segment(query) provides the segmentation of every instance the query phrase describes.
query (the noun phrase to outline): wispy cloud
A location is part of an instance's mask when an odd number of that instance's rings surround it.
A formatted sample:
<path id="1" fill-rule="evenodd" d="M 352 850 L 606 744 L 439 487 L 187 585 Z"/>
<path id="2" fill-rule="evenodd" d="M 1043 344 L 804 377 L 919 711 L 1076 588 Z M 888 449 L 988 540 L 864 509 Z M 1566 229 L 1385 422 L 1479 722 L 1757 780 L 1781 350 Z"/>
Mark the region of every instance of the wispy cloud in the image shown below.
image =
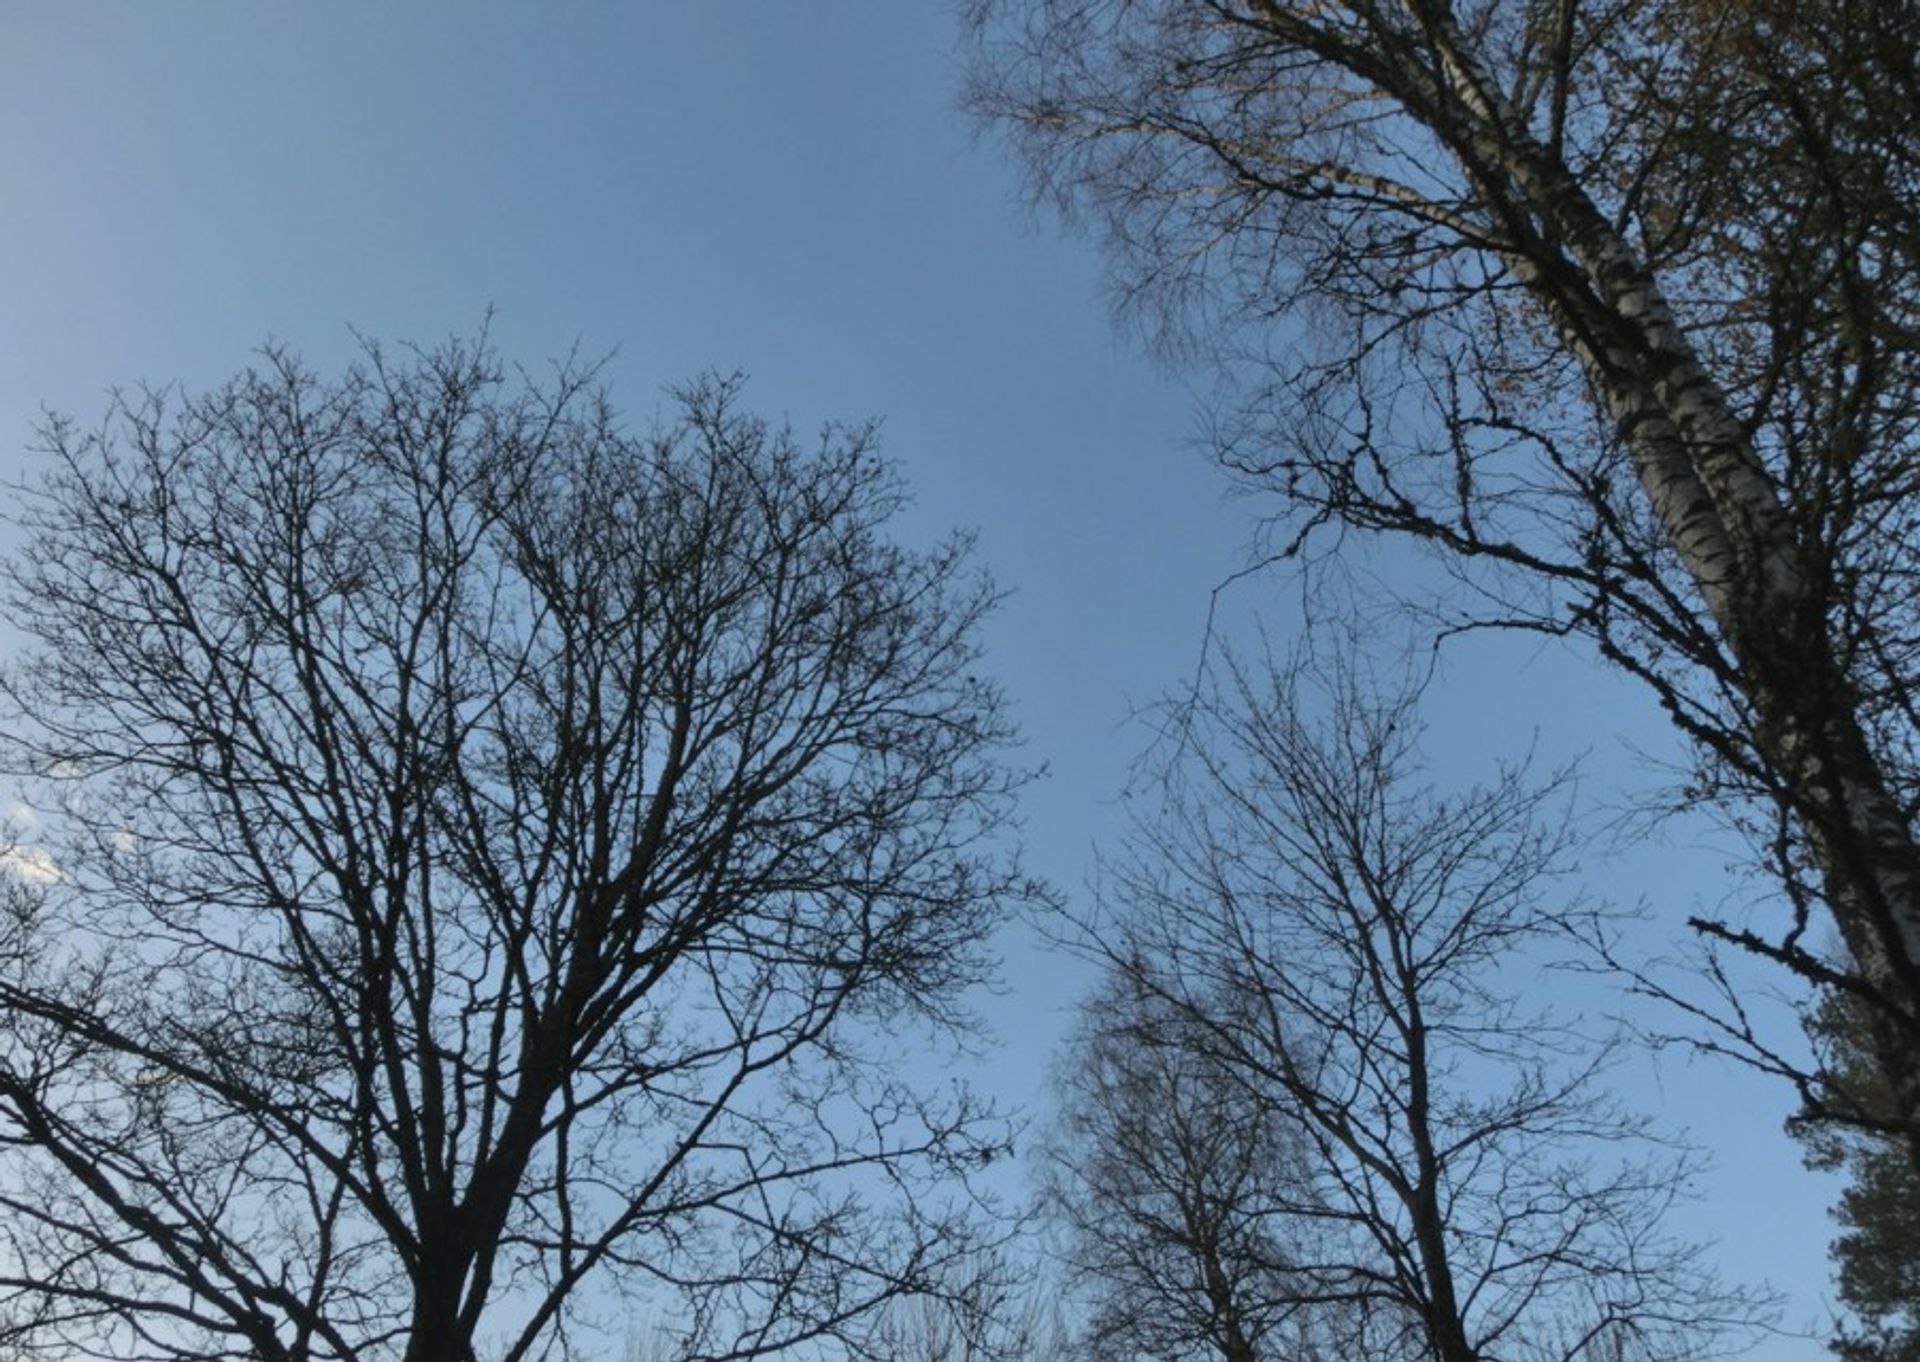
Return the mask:
<path id="1" fill-rule="evenodd" d="M 15 845 L 0 851 L 0 871 L 11 875 L 28 884 L 51 884 L 59 881 L 61 876 L 58 866 L 48 852 L 36 847 Z"/>

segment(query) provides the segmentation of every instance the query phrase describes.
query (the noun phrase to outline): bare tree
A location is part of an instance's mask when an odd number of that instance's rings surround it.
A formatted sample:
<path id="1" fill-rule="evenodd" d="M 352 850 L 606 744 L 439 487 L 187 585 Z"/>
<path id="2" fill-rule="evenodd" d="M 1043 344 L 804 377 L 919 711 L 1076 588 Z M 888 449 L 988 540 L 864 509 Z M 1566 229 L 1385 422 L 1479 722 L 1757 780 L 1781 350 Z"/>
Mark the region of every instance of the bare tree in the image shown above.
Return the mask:
<path id="1" fill-rule="evenodd" d="M 1920 9 L 1910 0 L 978 0 L 981 46 L 972 106 L 1009 135 L 1046 192 L 1107 232 L 1123 298 L 1179 341 L 1228 359 L 1251 385 L 1220 423 L 1220 459 L 1245 486 L 1282 499 L 1272 525 L 1275 555 L 1311 554 L 1349 529 L 1408 538 L 1432 549 L 1467 589 L 1437 603 L 1448 628 L 1494 626 L 1579 635 L 1649 686 L 1705 760 L 1688 800 L 1723 799 L 1742 812 L 1791 903 L 1778 929 L 1702 920 L 1700 930 L 1856 999 L 1914 1157 L 1920 1161 L 1920 850 L 1914 545 L 1919 542 L 1920 268 Z M 1846 950 L 1837 958 L 1808 944 L 1813 905 L 1829 910 Z"/>
<path id="2" fill-rule="evenodd" d="M 1256 680 L 1240 672 L 1181 715 L 1179 763 L 1112 879 L 1108 910 L 1080 938 L 1109 974 L 1066 1070 L 1066 1103 L 1051 1200 L 1078 1249 L 1074 1261 L 1121 1341 L 1106 1357 L 1253 1359 L 1311 1353 L 1488 1362 L 1501 1358 L 1700 1357 L 1743 1345 L 1766 1312 L 1760 1299 L 1719 1285 L 1699 1262 L 1699 1248 L 1663 1234 L 1660 1221 L 1689 1178 L 1691 1161 L 1609 1100 L 1602 1083 L 1611 1051 L 1567 1018 L 1522 1004 L 1520 983 L 1566 945 L 1568 832 L 1555 781 L 1535 786 L 1514 769 L 1463 795 L 1441 795 L 1422 782 L 1413 694 L 1374 695 L 1360 677 L 1338 670 Z"/>
<path id="3" fill-rule="evenodd" d="M 939 1290 L 890 1301 L 865 1346 L 870 1362 L 1066 1362 L 1068 1354 L 1062 1318 L 1045 1269 L 1033 1257 L 1010 1245 L 953 1263 Z"/>
<path id="4" fill-rule="evenodd" d="M 1066 1292 L 1085 1301 L 1074 1350 L 1096 1362 L 1216 1357 L 1225 1362 L 1338 1355 L 1338 1349 L 1317 1350 L 1311 1333 L 1340 1338 L 1348 1321 L 1338 1308 L 1354 1293 L 1314 1279 L 1307 1256 L 1321 1241 L 1317 1225 L 1330 1208 L 1318 1192 L 1312 1154 L 1301 1132 L 1268 1102 L 1255 1100 L 1214 1052 L 1205 1028 L 1184 1024 L 1179 1009 L 1144 989 L 1124 971 L 1113 971 L 1081 1008 L 1080 1024 L 1056 1064 L 1057 1113 L 1039 1153 L 1040 1206 L 1058 1242 Z"/>
<path id="5" fill-rule="evenodd" d="M 671 425 L 634 437 L 579 369 L 511 383 L 484 342 L 391 358 L 375 348 L 339 381 L 320 381 L 282 352 L 212 394 L 122 397 L 98 428 L 50 424 L 51 477 L 23 501 L 28 543 L 7 567 L 9 621 L 36 645 L 5 672 L 5 768 L 39 783 L 41 884 L 8 916 L 0 971 L 0 1316 L 30 1356 L 523 1360 L 566 1352 L 581 1320 L 628 1298 L 667 1306 L 687 1357 L 737 1358 L 856 1340 L 875 1303 L 926 1285 L 974 1243 L 964 1188 L 950 1180 L 1006 1138 L 1001 1123 L 955 1088 L 928 1099 L 889 1077 L 888 1047 L 953 1035 L 1008 896 L 1025 892 L 998 833 L 1019 776 L 999 760 L 1010 734 L 997 690 L 976 673 L 977 626 L 995 598 L 958 539 L 919 553 L 886 538 L 902 490 L 865 427 L 829 428 L 814 451 L 741 411 L 733 380 L 681 390 Z"/>

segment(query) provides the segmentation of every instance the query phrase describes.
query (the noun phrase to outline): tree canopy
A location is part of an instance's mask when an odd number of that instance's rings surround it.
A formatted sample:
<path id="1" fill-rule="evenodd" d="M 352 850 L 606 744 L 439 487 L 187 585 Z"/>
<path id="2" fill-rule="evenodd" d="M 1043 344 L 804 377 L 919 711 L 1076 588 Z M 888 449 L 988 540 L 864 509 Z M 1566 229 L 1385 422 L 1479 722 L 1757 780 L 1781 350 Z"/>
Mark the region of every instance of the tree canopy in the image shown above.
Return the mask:
<path id="1" fill-rule="evenodd" d="M 8 620 L 36 645 L 4 672 L 6 770 L 38 783 L 40 876 L 15 876 L 0 946 L 0 1328 L 23 1355 L 306 1360 L 538 1358 L 569 1347 L 588 1282 L 607 1300 L 667 1298 L 688 1356 L 751 1357 L 806 1340 L 852 1342 L 878 1302 L 930 1286 L 974 1241 L 962 1177 L 1007 1131 L 964 1092 L 916 1093 L 879 1062 L 889 1035 L 953 1036 L 1003 910 L 1025 889 L 1000 832 L 1020 774 L 1001 759 L 1011 734 L 998 690 L 976 671 L 978 625 L 996 597 L 958 537 L 923 552 L 887 536 L 903 492 L 866 426 L 830 427 L 813 449 L 743 411 L 736 380 L 707 380 L 678 392 L 669 424 L 634 436 L 582 369 L 513 382 L 484 341 L 383 353 L 328 381 L 281 351 L 214 392 L 129 394 L 95 427 L 56 419 L 45 433 L 55 470 L 21 513 L 31 538 L 6 566 Z"/>

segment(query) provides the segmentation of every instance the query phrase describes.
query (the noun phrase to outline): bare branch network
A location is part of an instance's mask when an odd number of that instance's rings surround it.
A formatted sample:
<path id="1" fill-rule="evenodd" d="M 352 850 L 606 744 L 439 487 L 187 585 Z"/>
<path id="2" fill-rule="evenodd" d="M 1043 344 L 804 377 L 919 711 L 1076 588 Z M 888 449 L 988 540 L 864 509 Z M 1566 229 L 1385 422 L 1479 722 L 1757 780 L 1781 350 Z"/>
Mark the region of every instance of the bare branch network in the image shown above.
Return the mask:
<path id="1" fill-rule="evenodd" d="M 1005 1124 L 962 1092 L 915 1093 L 888 1076 L 888 1036 L 953 1036 L 1005 906 L 1026 891 L 1001 830 L 1021 774 L 1001 761 L 1012 735 L 998 690 L 976 672 L 978 625 L 996 599 L 960 537 L 921 553 L 886 538 L 903 492 L 866 426 L 830 428 L 813 450 L 742 411 L 736 380 L 707 380 L 677 393 L 671 425 L 632 436 L 582 368 L 512 382 L 482 342 L 395 355 L 374 348 L 341 380 L 321 381 L 283 351 L 214 393 L 123 396 L 98 427 L 49 426 L 55 474 L 25 501 L 29 545 L 8 567 L 8 617 L 38 646 L 4 673 L 6 770 L 38 781 L 53 875 L 11 881 L 0 962 L 0 1329 L 23 1357 L 535 1359 L 568 1350 L 585 1301 L 670 1300 L 688 1356 L 745 1359 L 811 1339 L 854 1347 L 874 1304 L 931 1285 L 980 1238 L 961 1174 L 1006 1140 Z"/>
<path id="2" fill-rule="evenodd" d="M 1701 759 L 1684 800 L 1716 806 L 1746 831 L 1786 905 L 1761 925 L 1701 923 L 1712 947 L 1757 951 L 1814 988 L 1854 999 L 1879 1078 L 1873 1113 L 1833 1067 L 1794 1075 L 1821 1115 L 1897 1129 L 1920 1168 L 1920 712 L 1920 630 L 1914 545 L 1920 542 L 1920 120 L 1920 9 L 1910 0 L 1339 0 L 977 0 L 973 108 L 1025 158 L 1035 192 L 1103 236 L 1122 308 L 1174 349 L 1205 357 L 1236 387 L 1216 430 L 1221 465 L 1271 507 L 1271 552 L 1317 559 L 1353 532 L 1398 537 L 1429 549 L 1439 587 L 1406 593 L 1440 632 L 1490 627 L 1579 636 L 1651 689 Z M 1709 1037 L 1774 1070 L 1792 1046 L 1738 1042 L 1738 1018 Z M 1837 951 L 1808 931 L 1817 909 L 1838 933 Z"/>
<path id="3" fill-rule="evenodd" d="M 1706 1358 L 1742 1350 L 1770 1320 L 1767 1296 L 1724 1286 L 1662 1223 L 1698 1167 L 1693 1152 L 1664 1141 L 1606 1092 L 1617 1040 L 1528 997 L 1524 981 L 1574 951 L 1574 934 L 1598 911 L 1573 895 L 1565 778 L 1534 782 L 1518 767 L 1457 794 L 1431 788 L 1420 769 L 1417 694 L 1381 688 L 1343 660 L 1324 670 L 1290 665 L 1274 675 L 1239 668 L 1174 711 L 1179 751 L 1141 801 L 1137 833 L 1106 874 L 1103 901 L 1069 941 L 1104 970 L 1058 1071 L 1060 1109 L 1043 1155 L 1043 1204 L 1060 1235 L 1069 1289 L 1085 1304 L 1087 1356 L 1105 1362 L 1150 1358 L 1382 1357 L 1565 1362 Z"/>

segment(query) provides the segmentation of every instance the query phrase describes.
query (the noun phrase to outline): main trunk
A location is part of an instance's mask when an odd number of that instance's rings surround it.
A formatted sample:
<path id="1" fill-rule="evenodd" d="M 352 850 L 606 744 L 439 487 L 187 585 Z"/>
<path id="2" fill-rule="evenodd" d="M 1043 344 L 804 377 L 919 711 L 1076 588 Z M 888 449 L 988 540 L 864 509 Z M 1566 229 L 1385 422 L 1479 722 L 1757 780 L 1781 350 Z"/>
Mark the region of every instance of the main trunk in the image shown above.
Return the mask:
<path id="1" fill-rule="evenodd" d="M 1520 234 L 1511 253 L 1515 271 L 1546 310 L 1619 426 L 1639 482 L 1738 667 L 1738 683 L 1762 721 L 1748 738 L 1781 780 L 1789 807 L 1819 861 L 1830 911 L 1875 1005 L 1875 1056 L 1895 1099 L 1916 1164 L 1920 1168 L 1920 846 L 1862 727 L 1855 689 L 1835 658 L 1824 602 L 1808 582 L 1806 563 L 1774 479 L 1672 313 L 1654 276 L 1554 153 L 1531 134 L 1469 52 L 1443 2 L 1414 3 L 1440 57 L 1435 85 L 1414 93 L 1431 111 L 1435 132 L 1453 146 L 1497 217 Z"/>
<path id="2" fill-rule="evenodd" d="M 470 1336 L 461 1319 L 461 1291 L 465 1270 L 451 1260 L 454 1255 L 448 1254 L 440 1261 L 423 1261 L 414 1279 L 415 1298 L 403 1362 L 474 1362 Z"/>

